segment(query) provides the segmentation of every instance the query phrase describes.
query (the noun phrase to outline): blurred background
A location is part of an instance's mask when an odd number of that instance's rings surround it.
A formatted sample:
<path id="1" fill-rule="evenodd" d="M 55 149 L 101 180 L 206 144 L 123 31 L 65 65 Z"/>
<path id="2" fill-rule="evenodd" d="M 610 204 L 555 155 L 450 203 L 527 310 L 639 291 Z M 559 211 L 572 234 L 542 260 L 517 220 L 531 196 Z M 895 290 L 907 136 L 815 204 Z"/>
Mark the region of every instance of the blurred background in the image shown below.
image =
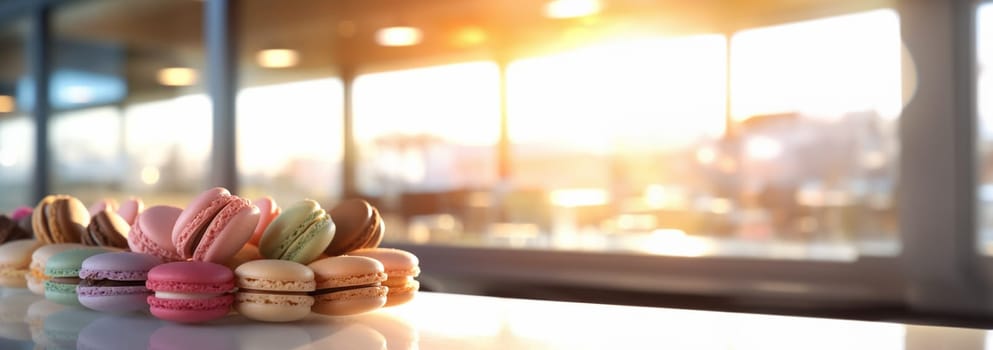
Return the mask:
<path id="1" fill-rule="evenodd" d="M 829 313 L 860 318 L 985 313 L 987 290 L 981 267 L 993 247 L 993 134 L 993 5 L 967 1 L 745 1 L 581 0 L 279 1 L 252 0 L 8 1 L 0 5 L 0 213 L 38 201 L 42 192 L 73 194 L 86 202 L 139 195 L 148 204 L 183 205 L 204 188 L 222 184 L 251 199 L 268 194 L 284 205 L 310 197 L 329 207 L 344 197 L 364 197 L 379 208 L 387 224 L 385 244 L 415 251 L 424 259 L 426 289 L 502 296 L 793 313 Z M 943 167 L 929 159 L 954 159 L 954 179 L 907 169 Z M 948 288 L 973 296 L 951 302 L 927 293 Z M 956 196 L 937 200 L 907 187 L 909 183 Z M 928 217 L 929 208 L 956 202 L 955 212 Z M 941 227 L 918 233 L 915 220 L 931 220 Z M 49 96 L 38 99 L 39 78 Z M 931 122 L 950 128 L 928 131 Z M 221 65 L 208 65 L 221 52 Z"/>

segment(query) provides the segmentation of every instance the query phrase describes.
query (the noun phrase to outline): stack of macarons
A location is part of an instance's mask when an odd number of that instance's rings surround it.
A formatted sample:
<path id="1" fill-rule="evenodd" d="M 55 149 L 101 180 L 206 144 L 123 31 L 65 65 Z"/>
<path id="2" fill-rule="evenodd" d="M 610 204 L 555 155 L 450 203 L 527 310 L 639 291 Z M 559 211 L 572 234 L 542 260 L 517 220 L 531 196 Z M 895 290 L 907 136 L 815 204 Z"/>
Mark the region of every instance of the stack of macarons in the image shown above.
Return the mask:
<path id="1" fill-rule="evenodd" d="M 200 322 L 222 317 L 233 309 L 250 319 L 273 322 L 298 321 L 313 312 L 336 316 L 350 315 L 408 302 L 417 291 L 418 259 L 411 253 L 378 247 L 386 229 L 379 211 L 367 202 L 356 199 L 342 201 L 328 211 L 312 200 L 302 200 L 284 209 L 268 196 L 251 201 L 218 187 L 202 192 L 184 208 L 162 205 L 145 208 L 141 199 L 133 198 L 119 205 L 115 200 L 102 200 L 86 208 L 79 199 L 66 195 L 47 196 L 34 208 L 24 207 L 0 220 L 0 286 L 29 288 L 33 292 L 63 305 L 84 306 L 98 311 L 118 313 L 145 310 L 162 319 L 185 323 Z"/>

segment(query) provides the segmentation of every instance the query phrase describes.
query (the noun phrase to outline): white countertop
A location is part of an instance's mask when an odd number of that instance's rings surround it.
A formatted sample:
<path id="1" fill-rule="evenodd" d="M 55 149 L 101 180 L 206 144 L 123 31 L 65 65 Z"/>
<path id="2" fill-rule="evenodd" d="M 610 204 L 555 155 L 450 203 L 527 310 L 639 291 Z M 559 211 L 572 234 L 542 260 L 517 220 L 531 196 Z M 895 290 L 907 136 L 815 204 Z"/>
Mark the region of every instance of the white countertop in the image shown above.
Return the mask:
<path id="1" fill-rule="evenodd" d="M 949 349 L 985 349 L 987 331 L 981 330 L 795 317 L 509 299 L 422 292 L 409 304 L 352 317 L 328 317 L 315 314 L 299 322 L 280 324 L 254 322 L 236 315 L 201 325 L 182 325 L 158 320 L 146 314 L 113 315 L 57 305 L 20 289 L 0 289 L 0 349 L 33 349 L 37 344 L 45 348 L 92 349 L 408 349 L 617 349 L 621 348 L 678 349 L 931 349 L 937 346 Z"/>

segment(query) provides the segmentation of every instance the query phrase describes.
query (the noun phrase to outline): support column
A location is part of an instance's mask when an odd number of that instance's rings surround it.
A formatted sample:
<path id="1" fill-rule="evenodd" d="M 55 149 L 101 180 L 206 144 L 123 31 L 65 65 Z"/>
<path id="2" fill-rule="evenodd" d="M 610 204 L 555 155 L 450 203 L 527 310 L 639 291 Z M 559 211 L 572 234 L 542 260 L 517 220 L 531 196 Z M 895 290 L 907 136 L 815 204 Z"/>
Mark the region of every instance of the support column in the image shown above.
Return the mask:
<path id="1" fill-rule="evenodd" d="M 208 92 L 212 102 L 212 115 L 213 131 L 210 176 L 210 185 L 225 187 L 236 193 L 238 189 L 236 127 L 236 103 L 238 64 L 238 53 L 236 44 L 238 40 L 237 25 L 237 0 L 212 0 L 204 2 L 205 9 L 204 26 L 205 30 L 206 80 Z"/>
<path id="2" fill-rule="evenodd" d="M 51 9 L 45 5 L 39 5 L 32 15 L 28 44 L 27 59 L 27 65 L 30 71 L 30 78 L 33 83 L 32 93 L 34 97 L 34 103 L 31 111 L 35 127 L 35 160 L 33 172 L 32 191 L 33 200 L 37 202 L 50 192 L 50 170 L 49 121 L 51 113 L 50 102 L 50 80 L 52 67 L 51 32 Z"/>
<path id="3" fill-rule="evenodd" d="M 354 123 L 353 92 L 356 75 L 354 67 L 348 66 L 342 66 L 340 74 L 343 86 L 343 138 L 342 184 L 341 182 L 343 198 L 353 198 L 359 195 L 356 181 L 357 149 L 354 137 Z"/>
<path id="4" fill-rule="evenodd" d="M 976 203 L 976 168 L 977 162 L 975 142 L 976 106 L 975 4 L 971 1 L 906 0 L 898 3 L 902 38 L 916 68 L 917 82 L 916 91 L 905 91 L 911 98 L 900 119 L 900 136 L 901 142 L 899 223 L 902 247 L 902 260 L 908 280 L 907 300 L 913 308 L 922 311 L 953 313 L 983 313 L 990 309 L 988 287 L 977 246 Z"/>

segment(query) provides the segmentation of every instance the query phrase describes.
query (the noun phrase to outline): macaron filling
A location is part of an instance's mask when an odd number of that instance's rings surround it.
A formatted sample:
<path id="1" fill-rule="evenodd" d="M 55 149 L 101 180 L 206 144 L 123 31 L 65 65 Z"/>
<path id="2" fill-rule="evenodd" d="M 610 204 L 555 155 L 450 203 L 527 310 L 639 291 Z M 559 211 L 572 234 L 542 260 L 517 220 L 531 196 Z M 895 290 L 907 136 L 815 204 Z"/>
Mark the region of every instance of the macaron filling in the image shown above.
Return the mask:
<path id="1" fill-rule="evenodd" d="M 80 278 L 76 277 L 54 277 L 49 280 L 53 283 L 63 284 L 70 285 L 76 285 L 80 284 L 81 280 Z"/>
<path id="2" fill-rule="evenodd" d="M 304 291 L 286 291 L 264 290 L 252 289 L 240 288 L 238 293 L 249 293 L 264 294 L 277 295 L 300 296 L 307 296 L 311 293 Z"/>
<path id="3" fill-rule="evenodd" d="M 189 293 L 179 292 L 159 291 L 155 291 L 155 297 L 162 299 L 185 300 L 208 299 L 224 296 L 228 293 Z"/>
<path id="4" fill-rule="evenodd" d="M 214 217 L 225 211 L 223 210 L 231 207 L 233 203 L 237 202 L 235 197 L 228 194 L 216 199 L 203 211 L 199 213 L 190 223 L 192 233 L 189 240 L 185 245 L 181 247 L 184 256 L 192 256 L 198 246 L 211 225 L 211 223 L 215 221 Z"/>
<path id="5" fill-rule="evenodd" d="M 137 286 L 144 287 L 146 282 L 142 280 L 128 281 L 123 281 L 104 279 L 84 279 L 78 284 L 82 287 L 112 287 Z"/>
<path id="6" fill-rule="evenodd" d="M 373 287 L 380 287 L 382 283 L 378 282 L 373 283 L 359 285 L 327 288 L 318 289 L 310 294 L 315 296 L 329 294 L 346 291 L 355 290 Z"/>

